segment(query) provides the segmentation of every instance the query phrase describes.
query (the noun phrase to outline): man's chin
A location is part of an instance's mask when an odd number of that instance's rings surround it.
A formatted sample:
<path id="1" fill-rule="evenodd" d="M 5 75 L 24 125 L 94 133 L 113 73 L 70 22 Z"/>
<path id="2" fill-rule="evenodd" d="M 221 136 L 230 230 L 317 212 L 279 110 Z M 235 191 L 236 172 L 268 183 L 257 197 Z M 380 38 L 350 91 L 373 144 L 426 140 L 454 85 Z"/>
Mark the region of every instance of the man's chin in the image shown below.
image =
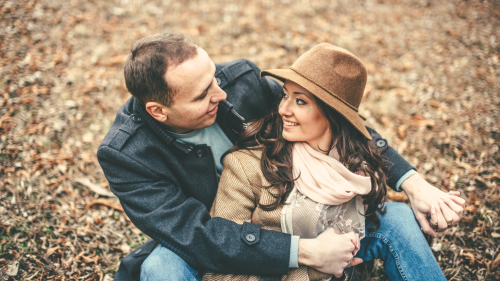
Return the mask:
<path id="1" fill-rule="evenodd" d="M 216 119 L 216 115 L 214 115 L 212 119 L 211 117 L 210 119 L 205 121 L 204 123 L 200 124 L 199 128 L 196 129 L 203 129 L 211 126 L 215 123 Z"/>

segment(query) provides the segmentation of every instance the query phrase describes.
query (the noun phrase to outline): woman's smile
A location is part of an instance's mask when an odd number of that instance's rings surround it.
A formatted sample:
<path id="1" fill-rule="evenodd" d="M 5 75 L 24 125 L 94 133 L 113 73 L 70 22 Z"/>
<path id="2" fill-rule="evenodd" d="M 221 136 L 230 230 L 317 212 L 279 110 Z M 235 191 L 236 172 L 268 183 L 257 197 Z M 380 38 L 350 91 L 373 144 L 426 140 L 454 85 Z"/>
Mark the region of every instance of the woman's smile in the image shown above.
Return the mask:
<path id="1" fill-rule="evenodd" d="M 299 126 L 301 124 L 293 122 L 285 120 L 284 118 L 283 120 L 284 124 L 284 128 L 287 128 Z"/>

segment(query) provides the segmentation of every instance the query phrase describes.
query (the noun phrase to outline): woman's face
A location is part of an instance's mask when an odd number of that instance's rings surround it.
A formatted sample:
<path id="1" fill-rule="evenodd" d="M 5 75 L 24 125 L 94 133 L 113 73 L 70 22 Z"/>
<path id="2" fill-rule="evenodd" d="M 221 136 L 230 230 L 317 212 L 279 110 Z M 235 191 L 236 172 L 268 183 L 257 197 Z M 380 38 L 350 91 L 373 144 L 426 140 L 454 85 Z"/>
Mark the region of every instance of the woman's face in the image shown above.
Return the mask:
<path id="1" fill-rule="evenodd" d="M 332 135 L 328 121 L 318 106 L 312 93 L 294 82 L 287 80 L 283 87 L 284 95 L 279 106 L 279 113 L 283 120 L 283 138 L 291 142 L 297 142 L 301 141 L 306 142 L 314 149 L 324 153 L 329 150 L 333 136 Z"/>

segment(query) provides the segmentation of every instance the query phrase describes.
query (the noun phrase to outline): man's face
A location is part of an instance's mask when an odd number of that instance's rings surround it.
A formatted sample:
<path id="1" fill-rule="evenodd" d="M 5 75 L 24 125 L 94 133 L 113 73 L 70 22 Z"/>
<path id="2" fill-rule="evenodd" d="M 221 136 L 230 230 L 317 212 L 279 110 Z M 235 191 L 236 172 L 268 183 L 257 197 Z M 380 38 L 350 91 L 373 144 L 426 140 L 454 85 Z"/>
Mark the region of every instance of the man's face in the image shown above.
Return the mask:
<path id="1" fill-rule="evenodd" d="M 193 58 L 171 68 L 169 67 L 166 72 L 165 78 L 167 82 L 175 91 L 173 98 L 173 104 L 169 107 L 164 108 L 167 118 L 163 123 L 167 125 L 173 132 L 180 133 L 185 133 L 196 129 L 200 129 L 211 126 L 215 121 L 217 114 L 219 102 L 225 100 L 227 95 L 217 84 L 215 77 L 215 65 L 203 49 L 197 47 L 197 55 Z"/>

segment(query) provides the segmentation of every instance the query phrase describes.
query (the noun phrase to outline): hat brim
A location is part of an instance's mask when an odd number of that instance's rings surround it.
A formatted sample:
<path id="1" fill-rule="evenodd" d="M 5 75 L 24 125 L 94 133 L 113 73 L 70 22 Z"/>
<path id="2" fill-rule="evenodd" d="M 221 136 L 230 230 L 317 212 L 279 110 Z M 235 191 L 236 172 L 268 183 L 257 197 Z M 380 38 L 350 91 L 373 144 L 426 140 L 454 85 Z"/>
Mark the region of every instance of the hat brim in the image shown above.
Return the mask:
<path id="1" fill-rule="evenodd" d="M 339 113 L 345 118 L 367 138 L 371 140 L 371 136 L 365 126 L 362 117 L 353 109 L 337 98 L 333 96 L 322 88 L 296 72 L 290 69 L 273 69 L 269 70 L 261 71 L 261 77 L 270 76 L 285 83 L 286 80 L 291 80 L 309 91 Z"/>

